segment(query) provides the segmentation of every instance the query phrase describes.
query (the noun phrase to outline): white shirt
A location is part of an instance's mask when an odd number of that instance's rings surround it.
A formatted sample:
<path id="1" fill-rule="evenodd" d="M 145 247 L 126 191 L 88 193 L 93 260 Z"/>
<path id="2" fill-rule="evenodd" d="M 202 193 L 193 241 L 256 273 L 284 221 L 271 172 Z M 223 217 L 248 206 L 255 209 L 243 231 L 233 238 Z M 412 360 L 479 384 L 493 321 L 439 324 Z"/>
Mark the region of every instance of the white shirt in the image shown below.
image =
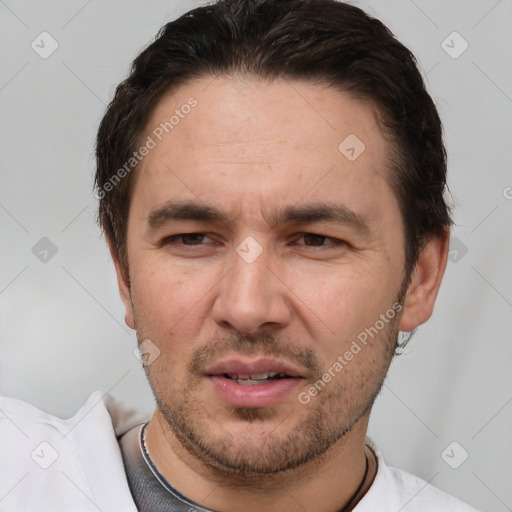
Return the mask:
<path id="1" fill-rule="evenodd" d="M 127 482 L 117 438 L 136 426 L 148 421 L 149 417 L 120 403 L 110 396 L 95 391 L 72 419 L 62 419 L 48 414 L 22 401 L 9 398 L 0 398 L 0 511 L 5 512 L 93 512 L 137 512 Z M 402 470 L 386 466 L 381 453 L 369 439 L 370 444 L 378 457 L 378 471 L 371 488 L 355 508 L 356 512 L 477 512 L 474 508 L 435 488 L 426 482 Z"/>

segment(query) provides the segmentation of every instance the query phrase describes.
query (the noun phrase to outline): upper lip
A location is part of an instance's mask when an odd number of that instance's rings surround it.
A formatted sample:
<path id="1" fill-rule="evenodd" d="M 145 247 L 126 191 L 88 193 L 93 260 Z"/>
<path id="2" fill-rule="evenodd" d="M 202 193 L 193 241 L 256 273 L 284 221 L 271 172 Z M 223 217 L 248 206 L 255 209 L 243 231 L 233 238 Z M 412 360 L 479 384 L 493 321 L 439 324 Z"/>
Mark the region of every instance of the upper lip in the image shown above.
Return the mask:
<path id="1" fill-rule="evenodd" d="M 302 372 L 297 368 L 289 363 L 269 358 L 260 358 L 251 360 L 239 358 L 232 358 L 220 361 L 206 368 L 205 374 L 210 375 L 236 374 L 239 375 L 252 375 L 268 373 L 282 373 L 290 377 L 303 377 L 304 372 Z"/>

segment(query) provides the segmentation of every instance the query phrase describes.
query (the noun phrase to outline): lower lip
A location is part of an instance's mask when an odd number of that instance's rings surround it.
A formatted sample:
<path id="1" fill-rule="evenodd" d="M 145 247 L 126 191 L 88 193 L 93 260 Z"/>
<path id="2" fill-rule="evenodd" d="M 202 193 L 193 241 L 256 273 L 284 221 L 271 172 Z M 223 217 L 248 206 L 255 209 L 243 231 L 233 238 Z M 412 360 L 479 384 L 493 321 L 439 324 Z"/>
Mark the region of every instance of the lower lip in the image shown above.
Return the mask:
<path id="1" fill-rule="evenodd" d="M 279 379 L 271 382 L 254 385 L 243 385 L 239 384 L 235 381 L 222 376 L 210 376 L 209 378 L 217 394 L 228 404 L 233 407 L 246 408 L 259 408 L 272 406 L 277 404 L 289 395 L 293 389 L 297 387 L 302 380 L 301 378 L 291 378 Z"/>

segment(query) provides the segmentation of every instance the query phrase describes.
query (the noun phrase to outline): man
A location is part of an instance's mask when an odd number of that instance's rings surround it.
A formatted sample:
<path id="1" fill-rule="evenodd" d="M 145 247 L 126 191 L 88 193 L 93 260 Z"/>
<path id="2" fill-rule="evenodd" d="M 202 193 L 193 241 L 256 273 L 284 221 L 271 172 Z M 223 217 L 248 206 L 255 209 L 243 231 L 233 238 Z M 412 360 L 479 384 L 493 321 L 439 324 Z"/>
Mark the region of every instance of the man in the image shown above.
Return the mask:
<path id="1" fill-rule="evenodd" d="M 45 462 L 46 472 L 23 474 L 20 447 L 29 442 L 21 435 L 1 451 L 13 483 L 1 510 L 282 511 L 466 511 L 475 510 L 404 471 L 387 467 L 377 447 L 366 436 L 370 412 L 395 352 L 407 335 L 430 317 L 446 264 L 451 216 L 443 198 L 446 176 L 446 163 L 439 118 L 409 51 L 379 22 L 354 7 L 331 0 L 226 0 L 194 10 L 164 27 L 156 40 L 135 59 L 130 76 L 120 84 L 98 130 L 96 183 L 100 218 L 114 261 L 128 325 L 136 331 L 157 408 L 150 421 L 98 393 L 92 396 L 74 419 L 62 421 L 13 400 L 0 403 L 11 422 L 29 439 L 41 439 L 31 458 Z"/>

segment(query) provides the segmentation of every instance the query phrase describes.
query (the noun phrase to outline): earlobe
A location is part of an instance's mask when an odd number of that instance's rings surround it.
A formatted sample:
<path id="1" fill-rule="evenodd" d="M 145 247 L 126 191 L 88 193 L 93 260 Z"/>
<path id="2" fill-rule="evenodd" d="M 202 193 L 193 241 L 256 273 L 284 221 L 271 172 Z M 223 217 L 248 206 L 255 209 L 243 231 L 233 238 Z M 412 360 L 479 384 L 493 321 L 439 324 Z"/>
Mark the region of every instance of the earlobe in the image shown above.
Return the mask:
<path id="1" fill-rule="evenodd" d="M 450 232 L 447 228 L 445 232 L 442 236 L 435 236 L 430 239 L 421 250 L 414 270 L 412 274 L 410 282 L 404 301 L 404 308 L 400 323 L 400 330 L 410 332 L 428 320 L 431 316 L 444 273 L 446 266 L 449 246 Z"/>
<path id="2" fill-rule="evenodd" d="M 131 286 L 129 276 L 127 271 L 120 262 L 118 254 L 113 242 L 108 240 L 109 249 L 115 268 L 117 277 L 119 292 L 125 308 L 125 322 L 130 328 L 135 329 L 133 306 L 131 298 Z"/>

